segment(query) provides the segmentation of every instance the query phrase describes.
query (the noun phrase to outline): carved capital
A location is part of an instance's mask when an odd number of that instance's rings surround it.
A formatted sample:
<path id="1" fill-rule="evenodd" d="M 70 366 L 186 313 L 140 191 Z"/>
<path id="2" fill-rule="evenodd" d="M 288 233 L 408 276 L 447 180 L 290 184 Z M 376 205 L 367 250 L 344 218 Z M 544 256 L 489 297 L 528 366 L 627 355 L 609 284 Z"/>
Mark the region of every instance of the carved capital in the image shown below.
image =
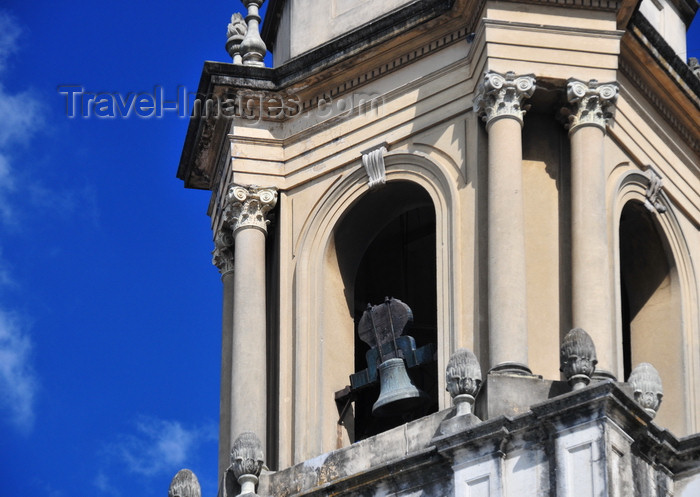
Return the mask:
<path id="1" fill-rule="evenodd" d="M 612 118 L 619 89 L 616 82 L 612 82 L 600 84 L 595 80 L 591 80 L 587 83 L 572 78 L 567 81 L 567 99 L 571 107 L 563 111 L 568 117 L 570 133 L 580 126 L 591 125 L 596 126 L 605 131 L 606 124 Z"/>
<path id="2" fill-rule="evenodd" d="M 483 80 L 479 85 L 473 105 L 474 111 L 478 113 L 488 125 L 497 118 L 506 117 L 517 119 L 522 126 L 525 111 L 521 103 L 534 94 L 536 83 L 534 74 L 517 76 L 511 70 L 504 75 L 493 71 L 486 71 Z"/>
<path id="3" fill-rule="evenodd" d="M 222 228 L 215 234 L 215 248 L 212 252 L 212 264 L 218 268 L 222 276 L 234 270 L 234 256 L 233 243 L 234 241 L 232 232 L 227 228 Z"/>
<path id="4" fill-rule="evenodd" d="M 201 497 L 201 490 L 200 485 L 196 476 L 190 469 L 181 469 L 174 477 L 171 482 L 168 493 L 168 497 Z"/>
<path id="5" fill-rule="evenodd" d="M 369 179 L 369 188 L 372 189 L 384 185 L 386 182 L 386 173 L 384 160 L 384 156 L 387 152 L 387 148 L 384 144 L 376 148 L 371 149 L 362 153 L 362 162 Z"/>
<path id="6" fill-rule="evenodd" d="M 275 207 L 278 196 L 278 191 L 274 188 L 260 188 L 256 186 L 250 186 L 246 187 L 235 185 L 230 185 L 226 195 L 224 211 L 223 212 L 224 222 L 234 234 L 239 230 L 245 228 L 256 228 L 266 233 L 269 222 L 266 218 L 268 212 Z"/>
<path id="7" fill-rule="evenodd" d="M 231 469 L 241 486 L 241 495 L 254 494 L 257 482 L 264 465 L 264 457 L 261 443 L 258 437 L 252 432 L 248 431 L 240 434 L 235 440 L 232 446 L 231 453 Z"/>
<path id="8" fill-rule="evenodd" d="M 576 328 L 569 331 L 563 340 L 560 349 L 560 371 L 563 372 L 573 390 L 578 390 L 589 384 L 591 377 L 594 373 L 597 362 L 595 347 L 593 341 L 586 331 L 580 328 Z"/>
<path id="9" fill-rule="evenodd" d="M 481 368 L 475 355 L 468 349 L 461 348 L 455 351 L 450 358 L 446 370 L 446 389 L 452 397 L 457 408 L 458 415 L 471 413 L 471 409 L 482 382 Z"/>
<path id="10" fill-rule="evenodd" d="M 650 363 L 639 363 L 632 371 L 628 379 L 628 383 L 632 386 L 635 400 L 653 419 L 660 406 L 663 395 L 663 391 L 661 379 L 657 370 Z"/>

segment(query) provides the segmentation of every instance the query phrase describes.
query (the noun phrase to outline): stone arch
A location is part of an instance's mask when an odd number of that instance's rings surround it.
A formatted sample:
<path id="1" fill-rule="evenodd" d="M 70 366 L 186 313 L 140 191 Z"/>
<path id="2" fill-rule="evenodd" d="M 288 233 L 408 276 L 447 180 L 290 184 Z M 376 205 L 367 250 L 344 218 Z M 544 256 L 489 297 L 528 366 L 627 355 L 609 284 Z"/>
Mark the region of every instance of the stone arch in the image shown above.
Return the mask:
<path id="1" fill-rule="evenodd" d="M 698 305 L 695 272 L 687 242 L 676 215 L 674 206 L 662 189 L 650 197 L 650 188 L 659 176 L 650 168 L 646 171 L 626 170 L 618 179 L 612 206 L 615 272 L 616 324 L 618 352 L 618 376 L 626 379 L 630 368 L 640 362 L 650 362 L 657 367 L 664 383 L 665 398 L 657 418 L 658 423 L 668 428 L 679 437 L 697 431 L 697 423 L 692 414 L 696 400 L 698 356 Z"/>
<path id="2" fill-rule="evenodd" d="M 348 375 L 354 371 L 354 357 L 348 357 L 354 338 L 354 320 L 349 309 L 343 274 L 337 257 L 335 231 L 342 219 L 369 191 L 366 171 L 360 166 L 349 170 L 334 181 L 310 214 L 297 244 L 294 289 L 294 364 L 293 368 L 294 400 L 293 412 L 294 460 L 299 461 L 349 443 L 348 434 L 336 427 L 338 412 L 333 396 L 334 392 L 348 384 Z M 458 340 L 455 321 L 459 312 L 455 300 L 455 190 L 446 166 L 422 154 L 399 151 L 386 154 L 385 159 L 387 186 L 402 182 L 412 184 L 425 191 L 435 210 L 436 254 L 436 291 L 437 311 L 438 371 L 443 371 Z M 439 406 L 444 409 L 450 399 L 444 391 L 444 378 L 438 373 Z"/>

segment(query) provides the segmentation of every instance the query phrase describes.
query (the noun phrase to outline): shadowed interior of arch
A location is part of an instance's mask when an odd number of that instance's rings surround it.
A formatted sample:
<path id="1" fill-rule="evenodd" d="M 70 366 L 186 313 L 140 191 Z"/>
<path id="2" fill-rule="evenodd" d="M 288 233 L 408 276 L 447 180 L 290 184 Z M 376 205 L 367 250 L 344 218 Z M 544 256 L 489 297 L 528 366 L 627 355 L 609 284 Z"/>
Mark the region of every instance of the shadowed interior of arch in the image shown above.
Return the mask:
<path id="1" fill-rule="evenodd" d="M 431 343 L 437 345 L 436 246 L 435 209 L 428 193 L 421 187 L 411 182 L 395 181 L 364 195 L 342 219 L 335 232 L 335 244 L 349 311 L 355 319 L 355 372 L 367 368 L 365 355 L 369 347 L 357 337 L 357 324 L 368 304 L 380 304 L 387 295 L 400 299 L 412 308 L 414 320 L 405 333 L 415 338 L 418 347 Z M 377 384 L 355 394 L 353 426 L 346 425 L 351 441 L 357 441 L 426 414 L 438 411 L 437 362 L 433 362 L 408 370 L 413 383 L 430 397 L 423 406 L 414 412 L 399 416 L 380 418 L 372 415 L 372 407 L 379 394 L 379 388 Z"/>
<path id="2" fill-rule="evenodd" d="M 641 202 L 635 200 L 627 203 L 622 210 L 619 227 L 620 272 L 622 339 L 625 380 L 639 362 L 650 362 L 656 366 L 664 382 L 665 402 L 681 405 L 683 401 L 683 348 L 679 281 L 675 274 L 675 263 L 662 230 L 651 214 Z M 683 435 L 686 429 L 683 419 L 664 419 L 664 409 L 660 408 L 658 417 L 662 425 L 667 426 L 677 435 Z"/>

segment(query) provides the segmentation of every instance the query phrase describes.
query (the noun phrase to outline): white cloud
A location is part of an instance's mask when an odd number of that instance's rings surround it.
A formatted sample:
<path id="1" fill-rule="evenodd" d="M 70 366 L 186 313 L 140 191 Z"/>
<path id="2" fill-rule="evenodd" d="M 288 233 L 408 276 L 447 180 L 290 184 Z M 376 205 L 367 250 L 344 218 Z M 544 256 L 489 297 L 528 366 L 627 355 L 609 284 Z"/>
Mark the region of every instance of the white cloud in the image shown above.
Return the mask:
<path id="1" fill-rule="evenodd" d="M 117 497 L 121 495 L 107 474 L 103 471 L 99 471 L 97 475 L 93 481 L 94 486 L 104 495 L 111 495 Z"/>
<path id="2" fill-rule="evenodd" d="M 4 71 L 7 64 L 7 60 L 17 49 L 17 42 L 21 33 L 21 29 L 12 17 L 8 13 L 0 11 L 0 73 Z"/>
<path id="3" fill-rule="evenodd" d="M 15 179 L 16 173 L 13 169 L 12 161 L 13 149 L 29 142 L 41 125 L 39 101 L 28 90 L 14 94 L 6 88 L 2 80 L 8 66 L 9 57 L 20 49 L 18 43 L 22 30 L 16 20 L 6 12 L 0 10 L 0 221 L 6 224 L 14 222 L 14 211 L 10 196 L 15 190 Z"/>
<path id="4" fill-rule="evenodd" d="M 37 381 L 31 365 L 31 354 L 32 346 L 31 341 L 20 320 L 15 316 L 0 309 L 0 411 L 16 426 L 21 430 L 27 432 L 32 429 L 34 422 L 34 403 L 37 386 Z"/>
<path id="5" fill-rule="evenodd" d="M 169 473 L 175 474 L 182 467 L 191 463 L 195 457 L 194 453 L 204 442 L 216 440 L 216 428 L 213 424 L 200 427 L 185 427 L 178 421 L 143 418 L 136 425 L 136 434 L 122 436 L 117 443 L 110 446 L 108 452 L 121 461 L 129 472 L 146 476 Z"/>

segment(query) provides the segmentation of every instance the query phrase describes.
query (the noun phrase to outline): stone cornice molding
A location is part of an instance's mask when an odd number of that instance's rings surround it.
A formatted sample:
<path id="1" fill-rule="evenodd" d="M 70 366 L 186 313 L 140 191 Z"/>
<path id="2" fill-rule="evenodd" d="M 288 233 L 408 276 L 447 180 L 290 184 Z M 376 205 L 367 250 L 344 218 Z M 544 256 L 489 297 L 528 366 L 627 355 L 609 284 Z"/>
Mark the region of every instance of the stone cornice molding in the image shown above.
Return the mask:
<path id="1" fill-rule="evenodd" d="M 234 252 L 233 247 L 234 241 L 232 232 L 227 228 L 222 227 L 222 228 L 218 230 L 215 236 L 215 248 L 212 252 L 212 264 L 218 268 L 222 277 L 228 273 L 234 271 Z"/>
<path id="2" fill-rule="evenodd" d="M 565 110 L 568 115 L 570 133 L 582 126 L 597 126 L 605 132 L 607 123 L 613 116 L 619 89 L 616 82 L 600 83 L 593 79 L 587 83 L 571 77 L 567 82 L 566 92 L 568 101 L 572 107 Z"/>
<path id="3" fill-rule="evenodd" d="M 266 217 L 268 212 L 274 208 L 277 202 L 278 193 L 276 188 L 263 188 L 253 185 L 245 187 L 238 185 L 230 185 L 227 191 L 223 214 L 223 222 L 231 231 L 234 235 L 238 231 L 245 228 L 257 228 L 267 235 L 267 227 L 270 222 Z"/>
<path id="4" fill-rule="evenodd" d="M 483 120 L 487 123 L 487 127 L 495 120 L 501 118 L 512 118 L 518 120 L 522 127 L 525 111 L 521 103 L 533 95 L 536 87 L 536 82 L 533 74 L 517 76 L 514 72 L 510 71 L 505 74 L 498 73 L 494 71 L 485 71 L 483 80 L 479 85 L 473 105 L 474 111 L 481 115 Z"/>

